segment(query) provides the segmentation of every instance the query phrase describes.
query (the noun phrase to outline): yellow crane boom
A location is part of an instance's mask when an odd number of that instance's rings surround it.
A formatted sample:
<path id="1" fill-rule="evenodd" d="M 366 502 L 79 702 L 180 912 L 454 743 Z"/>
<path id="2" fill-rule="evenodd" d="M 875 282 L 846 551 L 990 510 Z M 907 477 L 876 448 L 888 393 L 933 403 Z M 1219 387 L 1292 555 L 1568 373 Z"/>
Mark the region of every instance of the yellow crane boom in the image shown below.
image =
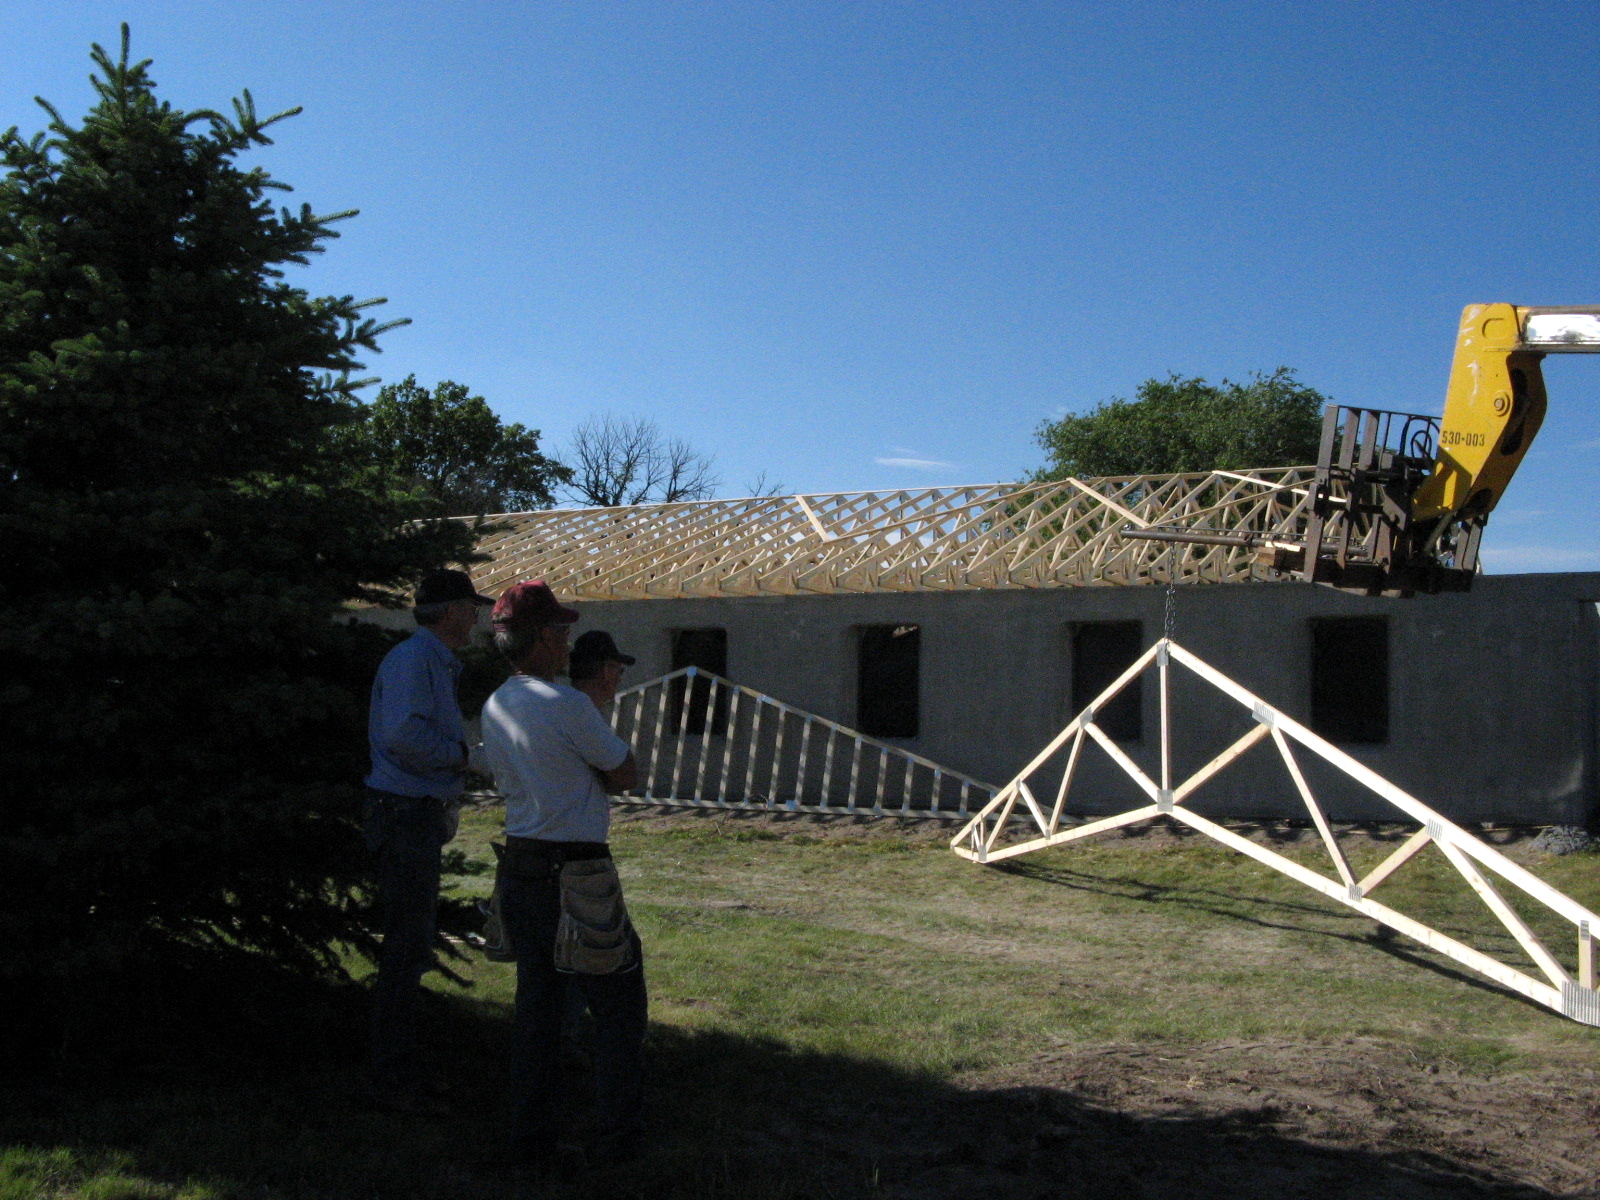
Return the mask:
<path id="1" fill-rule="evenodd" d="M 1418 490 L 1411 507 L 1418 520 L 1492 512 L 1543 422 L 1548 400 L 1540 364 L 1547 353 L 1600 353 L 1600 307 L 1537 308 L 1497 303 L 1468 305 L 1462 314 L 1433 471 Z"/>
<path id="2" fill-rule="evenodd" d="M 1260 546 L 1256 560 L 1275 573 L 1364 593 L 1396 595 L 1467 590 L 1477 570 L 1480 534 L 1544 421 L 1547 399 L 1541 364 L 1550 353 L 1600 353 L 1600 306 L 1528 307 L 1491 303 L 1468 305 L 1462 313 L 1443 416 L 1331 405 L 1326 410 L 1316 472 L 1303 529 L 1260 532 L 1202 531 L 1184 528 L 1125 530 L 1123 536 L 1181 542 L 1226 542 Z"/>

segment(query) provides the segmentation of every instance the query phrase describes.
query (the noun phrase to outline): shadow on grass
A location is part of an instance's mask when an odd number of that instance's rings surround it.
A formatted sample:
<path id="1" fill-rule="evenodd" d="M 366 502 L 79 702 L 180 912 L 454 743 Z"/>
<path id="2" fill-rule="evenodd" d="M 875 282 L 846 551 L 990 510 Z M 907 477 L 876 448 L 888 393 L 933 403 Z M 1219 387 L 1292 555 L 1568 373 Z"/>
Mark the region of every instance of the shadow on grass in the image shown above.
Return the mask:
<path id="1" fill-rule="evenodd" d="M 1175 885 L 1160 884 L 1125 875 L 1098 875 L 1068 868 L 1006 859 L 988 869 L 1073 890 L 1118 897 L 1138 903 L 1176 906 L 1228 921 L 1361 945 L 1458 983 L 1519 1003 L 1542 1015 L 1551 1011 L 1534 1000 L 1415 945 L 1387 926 L 1330 902 L 1299 901 L 1251 896 L 1187 884 Z M 1363 927 L 1359 930 L 1323 928 L 1293 920 L 1294 915 L 1326 919 L 1332 917 Z M 1438 929 L 1470 945 L 1477 931 L 1441 921 Z M 1272 920 L 1272 913 L 1286 914 L 1282 920 Z M 1509 934 L 1500 939 L 1510 945 Z"/>
<path id="2" fill-rule="evenodd" d="M 344 1200 L 409 1197 L 466 1200 L 520 1194 L 586 1198 L 798 1200 L 803 1197 L 1300 1197 L 1542 1196 L 1550 1194 L 1492 1178 L 1424 1152 L 1333 1149 L 1311 1145 L 1274 1128 L 1275 1113 L 1251 1110 L 1206 1117 L 1155 1118 L 1118 1112 L 1062 1088 L 965 1089 L 884 1063 L 804 1052 L 770 1040 L 657 1025 L 650 1029 L 648 1098 L 653 1147 L 636 1165 L 595 1170 L 581 1183 L 518 1191 L 488 1170 L 502 1138 L 506 1007 L 469 996 L 431 996 L 425 1034 L 454 1089 L 448 1117 L 427 1120 L 370 1111 L 356 1100 L 364 999 L 353 987 L 315 994 L 306 989 L 268 1020 L 225 1009 L 214 1023 L 173 1030 L 107 1069 L 81 1062 L 6 1080 L 0 1101 L 0 1196 L 95 1196 L 100 1200 L 200 1196 Z M 585 1120 L 586 1086 L 570 1080 L 575 1124 Z M 257 993 L 249 1007 L 274 1010 L 267 993 Z"/>

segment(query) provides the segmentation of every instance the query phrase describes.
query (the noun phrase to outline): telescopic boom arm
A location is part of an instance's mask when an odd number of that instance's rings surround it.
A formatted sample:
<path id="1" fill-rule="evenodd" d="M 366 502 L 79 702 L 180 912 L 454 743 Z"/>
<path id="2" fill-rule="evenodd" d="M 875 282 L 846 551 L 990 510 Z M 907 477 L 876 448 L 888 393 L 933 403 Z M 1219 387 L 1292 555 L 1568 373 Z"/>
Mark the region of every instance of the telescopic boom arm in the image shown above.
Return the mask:
<path id="1" fill-rule="evenodd" d="M 1278 574 L 1370 594 L 1411 595 L 1415 592 L 1467 591 L 1477 570 L 1481 532 L 1542 424 L 1547 405 L 1541 362 L 1550 353 L 1600 353 L 1600 306 L 1526 307 L 1494 303 L 1469 305 L 1463 310 L 1442 419 L 1421 414 L 1331 406 L 1327 410 L 1304 529 L 1226 534 L 1236 544 L 1259 546 L 1257 561 Z M 1219 541 L 1219 534 L 1190 529 L 1124 530 L 1124 536 L 1170 541 Z"/>

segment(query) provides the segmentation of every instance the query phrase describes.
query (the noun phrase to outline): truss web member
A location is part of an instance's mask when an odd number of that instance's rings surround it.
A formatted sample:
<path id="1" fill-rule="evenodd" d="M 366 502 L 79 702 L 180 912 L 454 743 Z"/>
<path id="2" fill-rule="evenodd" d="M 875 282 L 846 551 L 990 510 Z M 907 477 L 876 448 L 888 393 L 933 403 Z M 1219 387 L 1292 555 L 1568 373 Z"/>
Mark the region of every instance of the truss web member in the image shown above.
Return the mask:
<path id="1" fill-rule="evenodd" d="M 610 814 L 608 792 L 623 792 L 637 780 L 633 757 L 586 695 L 554 678 L 569 664 L 568 633 L 579 614 L 561 605 L 542 580 L 519 583 L 504 591 L 492 615 L 496 646 L 516 671 L 486 702 L 482 718 L 485 756 L 506 804 L 507 849 L 501 872 L 501 917 L 517 956 L 517 987 L 512 1060 L 511 1149 L 514 1161 L 537 1170 L 557 1165 L 559 1120 L 572 1102 L 563 1092 L 558 1053 L 564 979 L 579 989 L 595 1020 L 595 1081 L 605 1128 L 597 1153 L 612 1162 L 637 1154 L 642 1134 L 642 1045 L 648 1017 L 641 945 L 629 922 L 607 842 Z"/>
<path id="2" fill-rule="evenodd" d="M 469 642 L 480 608 L 495 601 L 476 592 L 469 576 L 460 570 L 437 570 L 422 578 L 413 598 L 417 632 L 387 653 L 373 682 L 369 720 L 371 760 L 363 818 L 364 837 L 375 858 L 377 890 L 383 913 L 383 937 L 372 1012 L 368 1099 L 386 1107 L 410 1112 L 433 1108 L 418 1062 L 416 1028 L 422 977 L 432 962 L 443 845 L 452 838 L 470 752 L 456 690 L 462 664 L 456 652 Z"/>

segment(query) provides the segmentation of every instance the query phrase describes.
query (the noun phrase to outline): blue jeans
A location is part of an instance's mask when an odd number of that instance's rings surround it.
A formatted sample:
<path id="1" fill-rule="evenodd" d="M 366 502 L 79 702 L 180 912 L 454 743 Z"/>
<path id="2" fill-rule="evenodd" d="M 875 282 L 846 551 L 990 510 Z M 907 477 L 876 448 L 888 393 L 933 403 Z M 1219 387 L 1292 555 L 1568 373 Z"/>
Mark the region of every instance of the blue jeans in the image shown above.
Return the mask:
<path id="1" fill-rule="evenodd" d="M 560 974 L 555 969 L 553 955 L 560 910 L 557 862 L 521 855 L 508 861 L 501 880 L 502 919 L 517 954 L 517 988 L 511 1063 L 511 1148 L 514 1156 L 526 1159 L 547 1155 L 555 1146 L 560 1117 L 571 1105 L 564 1093 L 559 1061 L 559 1041 L 567 988 L 579 991 L 594 1017 L 595 1082 L 605 1134 L 626 1137 L 641 1132 L 643 1044 L 649 1014 L 641 951 L 635 934 L 636 966 L 612 975 Z"/>
<path id="2" fill-rule="evenodd" d="M 376 1085 L 403 1090 L 415 1084 L 420 1073 L 417 1040 L 417 1020 L 422 998 L 421 978 L 434 964 L 434 945 L 441 872 L 441 849 L 447 834 L 442 800 L 406 797 L 369 789 L 363 813 L 363 830 L 368 849 L 374 854 L 375 879 L 383 916 L 382 945 L 378 965 L 371 1022 L 369 1068 Z"/>

